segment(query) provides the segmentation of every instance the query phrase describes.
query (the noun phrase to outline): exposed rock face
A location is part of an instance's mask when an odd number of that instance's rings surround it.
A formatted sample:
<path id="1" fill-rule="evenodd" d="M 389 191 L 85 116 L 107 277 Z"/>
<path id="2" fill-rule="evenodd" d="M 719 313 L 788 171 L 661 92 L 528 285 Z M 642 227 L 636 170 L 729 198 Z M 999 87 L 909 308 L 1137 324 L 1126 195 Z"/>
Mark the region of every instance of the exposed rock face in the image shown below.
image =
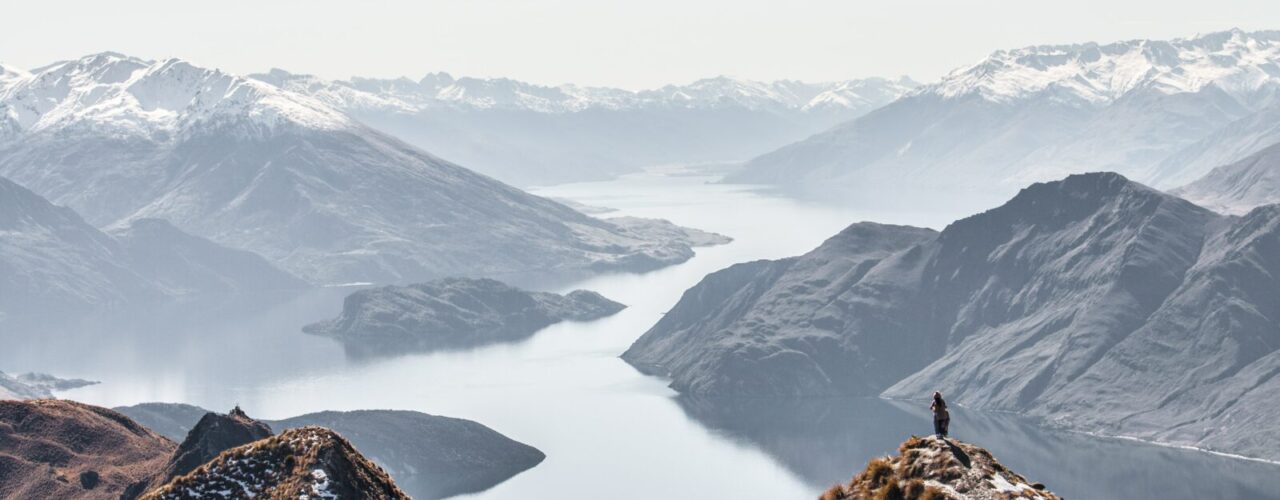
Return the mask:
<path id="1" fill-rule="evenodd" d="M 331 430 L 318 427 L 306 427 L 286 431 L 281 434 L 226 451 L 190 473 L 176 478 L 159 488 L 144 495 L 145 499 L 237 498 L 250 497 L 277 498 L 334 498 L 409 499 L 384 472 L 362 456 L 343 438 Z"/>
<path id="2" fill-rule="evenodd" d="M 303 331 L 331 337 L 343 342 L 351 353 L 370 354 L 401 352 L 406 349 L 424 350 L 462 347 L 522 339 L 549 325 L 565 320 L 580 321 L 595 319 L 616 313 L 625 307 L 594 292 L 579 290 L 565 295 L 521 290 L 494 280 L 481 279 L 449 278 L 407 286 L 390 286 L 358 291 L 346 297 L 341 315 L 335 319 L 309 325 Z"/>
<path id="3" fill-rule="evenodd" d="M 176 477 L 184 475 L 215 458 L 224 451 L 239 446 L 270 437 L 273 433 L 268 425 L 250 418 L 238 407 L 226 415 L 207 411 L 186 436 L 163 469 L 154 474 L 149 480 L 131 485 L 121 498 L 135 498 L 166 483 Z"/>
<path id="4" fill-rule="evenodd" d="M 161 483 L 178 476 L 186 474 L 201 465 L 211 460 L 226 450 L 239 446 L 270 437 L 273 433 L 268 425 L 250 418 L 238 408 L 227 414 L 206 413 L 188 434 L 185 440 L 180 444 L 164 474 Z"/>
<path id="5" fill-rule="evenodd" d="M 1230 214 L 1243 214 L 1256 207 L 1267 204 L 1280 203 L 1280 144 L 1274 144 L 1237 162 L 1217 167 L 1198 180 L 1172 191 L 1172 193 L 1218 212 Z"/>
<path id="6" fill-rule="evenodd" d="M 56 400 L 0 401 L 0 498 L 90 498 L 113 499 L 120 497 L 130 485 L 147 479 L 163 467 L 176 445 L 171 441 L 141 426 L 118 412 L 69 401 Z"/>
<path id="7" fill-rule="evenodd" d="M 920 500 L 967 499 L 1000 500 L 1023 498 L 1058 500 L 1058 496 L 1046 490 L 1044 485 L 1031 482 L 1010 470 L 996 460 L 990 452 L 978 446 L 956 440 L 933 437 L 919 438 L 913 436 L 899 447 L 899 456 L 875 458 L 847 485 L 836 485 L 823 494 L 820 500 L 856 500 L 889 499 Z"/>
<path id="8" fill-rule="evenodd" d="M 467 420 L 436 416 L 410 411 L 376 410 L 361 410 L 346 412 L 325 411 L 272 422 L 273 426 L 282 430 L 314 425 L 332 429 L 347 439 L 368 458 L 386 470 L 403 489 L 419 499 L 434 499 L 485 490 L 540 463 L 546 456 L 535 448 L 513 440 L 481 424 Z"/>
<path id="9" fill-rule="evenodd" d="M 80 379 L 61 379 L 48 374 L 40 373 L 25 373 L 14 377 L 0 372 L 0 400 L 7 399 L 48 399 L 53 397 L 53 390 L 66 390 L 96 384 L 99 382 Z"/>
<path id="10" fill-rule="evenodd" d="M 1020 412 L 1076 429 L 1141 437 L 1268 458 L 1279 458 L 1275 412 L 1280 383 L 1280 303 L 1270 291 L 1280 289 L 1280 207 L 1262 207 L 1241 218 L 1228 218 L 1112 174 L 1085 174 L 1031 186 L 1003 206 L 953 223 L 935 236 L 918 229 L 909 243 L 890 248 L 836 238 L 802 258 L 736 266 L 705 278 L 623 356 L 649 371 L 671 375 L 674 388 L 693 394 L 763 396 L 849 394 L 921 399 L 936 390 L 970 407 Z"/>

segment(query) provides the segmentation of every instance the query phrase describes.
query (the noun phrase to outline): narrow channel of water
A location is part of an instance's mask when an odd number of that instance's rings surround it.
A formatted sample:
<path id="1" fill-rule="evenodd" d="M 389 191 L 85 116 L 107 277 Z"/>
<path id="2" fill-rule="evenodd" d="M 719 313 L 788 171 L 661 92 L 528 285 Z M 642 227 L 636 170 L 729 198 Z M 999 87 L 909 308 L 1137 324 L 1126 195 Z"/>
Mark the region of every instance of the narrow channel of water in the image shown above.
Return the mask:
<path id="1" fill-rule="evenodd" d="M 670 168 L 610 181 L 549 187 L 536 193 L 617 209 L 617 215 L 653 216 L 735 237 L 731 245 L 701 249 L 691 262 L 649 273 L 603 275 L 557 289 L 589 288 L 630 306 L 618 315 L 592 322 L 555 325 L 520 343 L 374 360 L 348 360 L 334 342 L 300 333 L 302 325 L 335 315 L 348 288 L 320 289 L 295 297 L 230 297 L 196 302 L 54 328 L 30 327 L 0 334 L 8 348 L 0 354 L 0 369 L 10 372 L 37 370 L 104 381 L 99 385 L 67 392 L 62 396 L 108 407 L 151 401 L 183 402 L 224 411 L 236 403 L 261 418 L 281 418 L 314 411 L 372 408 L 405 409 L 477 420 L 547 453 L 545 463 L 473 498 L 577 498 L 814 498 L 829 485 L 846 480 L 872 456 L 891 452 L 908 434 L 929 432 L 925 410 L 898 403 L 859 399 L 731 405 L 679 397 L 661 380 L 639 374 L 617 357 L 704 275 L 737 262 L 802 254 L 850 223 L 861 219 L 942 227 L 946 220 L 914 214 L 853 213 L 759 195 L 742 187 L 709 183 L 713 179 Z M 1051 432 L 1006 416 L 963 411 L 956 418 L 956 436 L 990 448 L 1006 465 L 1070 498 L 1264 498 L 1280 490 L 1280 468 L 1189 451 Z"/>

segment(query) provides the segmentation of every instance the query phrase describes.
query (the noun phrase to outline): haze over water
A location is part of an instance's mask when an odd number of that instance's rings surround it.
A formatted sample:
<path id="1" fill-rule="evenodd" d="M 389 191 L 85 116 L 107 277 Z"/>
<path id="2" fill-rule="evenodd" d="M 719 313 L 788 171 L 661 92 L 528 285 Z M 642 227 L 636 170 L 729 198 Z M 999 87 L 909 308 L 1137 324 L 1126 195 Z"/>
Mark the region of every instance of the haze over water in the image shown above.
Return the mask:
<path id="1" fill-rule="evenodd" d="M 659 218 L 735 237 L 731 245 L 701 249 L 691 262 L 649 273 L 603 275 L 568 285 L 544 285 L 556 291 L 587 288 L 630 306 L 618 315 L 592 322 L 554 325 L 523 342 L 465 350 L 374 359 L 349 359 L 335 342 L 299 332 L 302 325 L 336 315 L 351 287 L 317 289 L 298 297 L 223 297 L 52 328 L 28 327 L 0 334 L 17 340 L 0 357 L 7 371 L 43 370 L 62 376 L 100 380 L 104 383 L 60 396 L 110 407 L 151 401 L 184 402 L 223 412 L 238 403 L 256 418 L 281 418 L 319 410 L 405 409 L 476 420 L 548 454 L 544 463 L 473 498 L 495 499 L 518 498 L 812 498 L 832 484 L 846 480 L 873 455 L 891 453 L 907 435 L 928 433 L 927 410 L 911 404 L 867 399 L 739 402 L 680 399 L 661 379 L 643 376 L 617 357 L 704 275 L 738 262 L 799 255 L 854 221 L 866 220 L 942 227 L 954 217 L 943 215 L 855 213 L 765 196 L 741 186 L 714 184 L 714 177 L 669 167 L 610 181 L 547 187 L 535 193 L 619 210 L 609 214 Z M 1011 468 L 1069 498 L 1259 498 L 1280 490 L 1280 467 L 1195 452 L 1043 430 L 1013 417 L 959 410 L 953 426 L 957 438 L 981 443 Z M 38 334 L 50 342 L 21 342 Z"/>

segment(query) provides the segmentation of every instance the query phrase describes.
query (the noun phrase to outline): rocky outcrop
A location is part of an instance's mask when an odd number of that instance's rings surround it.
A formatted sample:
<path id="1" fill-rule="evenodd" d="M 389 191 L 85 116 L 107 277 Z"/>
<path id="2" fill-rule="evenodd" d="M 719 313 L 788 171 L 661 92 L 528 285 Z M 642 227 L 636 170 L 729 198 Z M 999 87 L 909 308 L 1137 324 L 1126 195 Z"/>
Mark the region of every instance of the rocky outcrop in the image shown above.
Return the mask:
<path id="1" fill-rule="evenodd" d="M 251 419 L 238 407 L 227 414 L 206 413 L 188 434 L 186 438 L 179 446 L 163 475 L 165 480 L 182 475 L 211 460 L 226 450 L 269 437 L 273 434 L 271 429 L 267 424 Z"/>
<path id="2" fill-rule="evenodd" d="M 820 497 L 821 500 L 868 500 L 877 499 L 930 500 L 1003 500 L 1021 498 L 1056 500 L 1061 498 L 1047 490 L 1043 484 L 1032 482 L 1005 467 L 988 451 L 975 445 L 952 439 L 934 437 L 920 438 L 913 436 L 899 447 L 899 456 L 873 458 L 862 472 L 858 473 L 849 484 L 834 486 Z"/>
<path id="3" fill-rule="evenodd" d="M 201 465 L 210 461 L 226 450 L 262 439 L 269 438 L 272 434 L 270 427 L 263 423 L 250 418 L 237 407 L 227 414 L 220 414 L 213 412 L 206 412 L 186 436 L 163 469 L 148 480 L 130 486 L 121 498 L 135 498 L 166 483 L 174 478 L 188 473 Z"/>
<path id="4" fill-rule="evenodd" d="M 188 474 L 174 478 L 166 484 L 143 495 L 144 499 L 235 498 L 255 497 L 270 498 L 332 498 L 409 499 L 408 495 L 399 489 L 387 474 L 360 454 L 347 440 L 331 430 L 319 427 L 306 427 L 286 431 L 278 435 L 228 450 Z"/>
<path id="5" fill-rule="evenodd" d="M 1239 218 L 1223 216 L 1107 172 L 1032 185 L 1002 206 L 951 224 L 942 233 L 879 228 L 875 238 L 847 238 L 872 228 L 860 223 L 800 258 L 736 266 L 705 278 L 623 356 L 649 372 L 671 376 L 673 387 L 689 394 L 758 396 L 861 395 L 921 399 L 936 390 L 971 407 L 1021 413 L 1074 429 L 1143 438 L 1277 459 L 1276 394 L 1280 392 L 1280 304 L 1268 290 L 1280 289 L 1280 207 L 1261 207 Z"/>
<path id="6" fill-rule="evenodd" d="M 139 425 L 120 413 L 103 408 L 62 400 L 34 400 L 30 401 L 0 401 L 0 498 L 119 498 L 130 485 L 147 479 L 163 467 L 176 447 L 175 443 Z"/>
<path id="7" fill-rule="evenodd" d="M 594 292 L 579 290 L 564 295 L 521 290 L 494 280 L 449 278 L 407 286 L 388 286 L 355 292 L 346 298 L 341 315 L 334 319 L 306 326 L 304 332 L 330 337 L 343 342 L 349 352 L 355 354 L 375 354 L 465 347 L 526 338 L 542 328 L 561 321 L 585 321 L 614 314 L 625 307 Z"/>
<path id="8" fill-rule="evenodd" d="M 328 411 L 308 414 L 277 421 L 263 421 L 271 427 L 279 431 L 309 426 L 320 426 L 331 429 L 350 441 L 358 450 L 392 476 L 401 488 L 417 499 L 433 499 L 485 490 L 539 464 L 546 457 L 541 451 L 507 437 L 477 422 L 410 411 L 384 410 L 360 410 L 345 412 Z M 117 409 L 144 424 L 173 429 L 190 428 L 205 410 L 194 406 L 157 403 L 146 403 Z"/>

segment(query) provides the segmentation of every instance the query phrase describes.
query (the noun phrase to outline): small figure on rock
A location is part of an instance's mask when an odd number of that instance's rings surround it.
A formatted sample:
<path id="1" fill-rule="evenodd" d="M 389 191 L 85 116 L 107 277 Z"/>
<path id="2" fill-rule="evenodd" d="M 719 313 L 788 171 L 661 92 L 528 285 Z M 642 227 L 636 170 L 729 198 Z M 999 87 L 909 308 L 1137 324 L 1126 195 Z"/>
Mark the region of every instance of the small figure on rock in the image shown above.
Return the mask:
<path id="1" fill-rule="evenodd" d="M 247 414 L 240 408 L 237 403 L 234 408 L 229 412 L 229 415 L 234 416 L 242 417 L 244 418 L 248 418 Z"/>
<path id="2" fill-rule="evenodd" d="M 933 418 L 935 434 L 943 438 L 947 438 L 950 419 L 946 404 L 940 392 L 933 393 L 933 401 L 930 407 L 933 413 Z"/>

